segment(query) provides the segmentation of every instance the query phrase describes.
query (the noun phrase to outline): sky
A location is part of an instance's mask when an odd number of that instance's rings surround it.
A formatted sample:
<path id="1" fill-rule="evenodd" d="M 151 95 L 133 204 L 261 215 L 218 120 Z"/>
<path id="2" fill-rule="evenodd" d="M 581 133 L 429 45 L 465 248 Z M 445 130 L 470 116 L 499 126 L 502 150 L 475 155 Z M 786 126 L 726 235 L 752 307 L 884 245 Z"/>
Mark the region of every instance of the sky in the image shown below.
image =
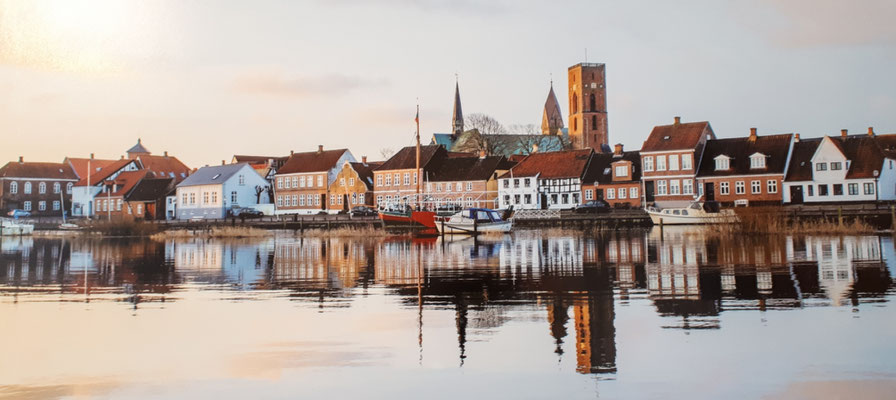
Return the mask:
<path id="1" fill-rule="evenodd" d="M 839 133 L 840 128 L 863 134 L 872 125 L 878 133 L 896 133 L 896 24 L 896 1 L 882 0 L 848 2 L 829 0 L 682 1 L 388 0 L 202 1 L 37 0 L 29 1 L 0 0 L 0 164 L 24 156 L 27 161 L 60 161 L 65 157 L 118 158 L 140 138 L 152 153 L 170 152 L 193 168 L 231 159 L 234 154 L 281 155 L 324 148 L 349 148 L 356 158 L 380 159 L 381 150 L 413 145 L 415 107 L 419 102 L 421 137 L 427 143 L 432 133 L 449 131 L 456 75 L 459 81 L 464 113 L 487 113 L 504 124 L 539 124 L 551 78 L 564 114 L 568 113 L 566 69 L 582 61 L 606 63 L 609 141 L 637 150 L 655 125 L 670 124 L 676 115 L 684 121 L 710 121 L 718 137 L 744 136 L 755 126 L 761 134 L 792 132 L 808 137 Z"/>

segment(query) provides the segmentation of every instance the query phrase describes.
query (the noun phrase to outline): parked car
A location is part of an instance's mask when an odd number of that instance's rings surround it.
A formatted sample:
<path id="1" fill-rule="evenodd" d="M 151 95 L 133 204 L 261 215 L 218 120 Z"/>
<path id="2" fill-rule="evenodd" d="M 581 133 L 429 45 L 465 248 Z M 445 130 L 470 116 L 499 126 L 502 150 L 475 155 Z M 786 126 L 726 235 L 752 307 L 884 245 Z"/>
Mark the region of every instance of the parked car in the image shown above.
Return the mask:
<path id="1" fill-rule="evenodd" d="M 611 207 L 606 201 L 598 199 L 589 201 L 583 204 L 578 205 L 573 209 L 577 213 L 607 213 L 611 211 Z"/>
<path id="2" fill-rule="evenodd" d="M 376 216 L 378 215 L 377 211 L 371 208 L 364 206 L 356 206 L 351 209 L 350 214 L 352 217 L 363 216 Z"/>
<path id="3" fill-rule="evenodd" d="M 241 218 L 259 218 L 264 216 L 264 212 L 250 208 L 241 208 L 233 210 L 233 216 Z"/>
<path id="4" fill-rule="evenodd" d="M 8 216 L 15 218 L 26 217 L 28 217 L 32 214 L 28 211 L 27 211 L 19 209 L 15 209 L 8 212 Z"/>

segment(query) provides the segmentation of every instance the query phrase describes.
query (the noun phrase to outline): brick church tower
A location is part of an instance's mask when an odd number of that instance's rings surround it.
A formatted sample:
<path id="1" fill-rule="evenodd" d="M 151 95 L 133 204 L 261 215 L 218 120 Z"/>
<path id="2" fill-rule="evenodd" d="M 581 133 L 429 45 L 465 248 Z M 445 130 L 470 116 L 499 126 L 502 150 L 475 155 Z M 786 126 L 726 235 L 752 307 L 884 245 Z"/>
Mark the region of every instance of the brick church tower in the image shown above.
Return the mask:
<path id="1" fill-rule="evenodd" d="M 574 148 L 592 148 L 598 152 L 609 152 L 605 78 L 605 65 L 601 63 L 581 63 L 568 68 L 569 104 L 569 137 Z"/>

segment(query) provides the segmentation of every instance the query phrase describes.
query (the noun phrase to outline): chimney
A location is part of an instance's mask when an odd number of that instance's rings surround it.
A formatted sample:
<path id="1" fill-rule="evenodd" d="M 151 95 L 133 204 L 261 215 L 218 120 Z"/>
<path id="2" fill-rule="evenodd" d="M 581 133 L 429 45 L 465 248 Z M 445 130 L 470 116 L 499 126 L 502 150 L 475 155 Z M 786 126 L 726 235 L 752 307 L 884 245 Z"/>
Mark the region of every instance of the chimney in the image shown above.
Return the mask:
<path id="1" fill-rule="evenodd" d="M 757 138 L 757 128 L 753 127 L 754 128 L 750 128 L 750 133 L 749 140 L 751 141 L 755 141 Z"/>
<path id="2" fill-rule="evenodd" d="M 800 142 L 800 134 L 798 133 L 797 132 L 794 136 L 794 142 Z"/>
<path id="3" fill-rule="evenodd" d="M 318 152 L 319 154 L 323 152 L 323 147 L 324 147 L 323 145 L 319 145 L 318 148 Z"/>
<path id="4" fill-rule="evenodd" d="M 94 153 L 90 153 L 90 159 L 94 159 Z"/>
<path id="5" fill-rule="evenodd" d="M 168 153 L 167 150 L 163 152 L 164 156 L 165 157 L 167 158 L 168 157 Z"/>
<path id="6" fill-rule="evenodd" d="M 222 159 L 221 162 L 222 167 L 224 165 L 226 165 L 225 160 Z"/>
<path id="7" fill-rule="evenodd" d="M 848 135 L 848 130 L 846 129 L 841 129 L 841 136 L 842 138 L 846 138 Z"/>
<path id="8" fill-rule="evenodd" d="M 366 156 L 362 156 L 362 163 L 366 165 L 367 163 L 367 156 L 365 155 Z"/>
<path id="9" fill-rule="evenodd" d="M 623 153 L 623 144 L 619 143 L 614 146 L 614 157 L 621 157 Z"/>
<path id="10" fill-rule="evenodd" d="M 674 119 L 674 126 L 676 126 L 680 125 L 680 116 L 675 116 Z"/>
<path id="11" fill-rule="evenodd" d="M 486 155 L 486 151 L 483 149 L 479 151 L 479 158 L 481 159 L 485 159 L 487 154 Z"/>
<path id="12" fill-rule="evenodd" d="M 125 157 L 124 155 L 121 155 L 121 158 L 122 160 L 126 158 Z"/>
<path id="13" fill-rule="evenodd" d="M 294 155 L 294 151 L 292 150 L 290 150 L 290 156 Z"/>
<path id="14" fill-rule="evenodd" d="M 873 130 L 873 127 L 868 127 L 868 136 L 875 136 L 875 134 Z"/>
<path id="15" fill-rule="evenodd" d="M 531 153 L 537 153 L 538 151 L 538 143 L 534 144 L 533 143 Z"/>
<path id="16" fill-rule="evenodd" d="M 18 161 L 21 165 L 24 161 L 23 160 L 23 156 L 19 156 L 19 159 Z"/>

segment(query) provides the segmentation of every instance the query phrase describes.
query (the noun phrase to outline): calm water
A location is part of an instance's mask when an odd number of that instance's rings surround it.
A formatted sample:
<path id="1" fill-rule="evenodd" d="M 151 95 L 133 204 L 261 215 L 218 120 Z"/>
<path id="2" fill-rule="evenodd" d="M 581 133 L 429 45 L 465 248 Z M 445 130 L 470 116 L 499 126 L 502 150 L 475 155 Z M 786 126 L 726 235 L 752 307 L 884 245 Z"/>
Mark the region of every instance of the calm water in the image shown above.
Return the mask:
<path id="1" fill-rule="evenodd" d="M 169 240 L 3 239 L 0 270 L 0 398 L 453 398 L 692 398 L 893 398 L 896 391 L 896 316 L 893 273 L 896 260 L 892 238 L 874 236 L 717 240 L 693 231 L 666 229 L 662 236 L 658 230 L 588 235 L 572 232 L 521 231 L 505 238 L 453 240 L 392 238 L 353 239 L 281 237 L 257 240 Z"/>

